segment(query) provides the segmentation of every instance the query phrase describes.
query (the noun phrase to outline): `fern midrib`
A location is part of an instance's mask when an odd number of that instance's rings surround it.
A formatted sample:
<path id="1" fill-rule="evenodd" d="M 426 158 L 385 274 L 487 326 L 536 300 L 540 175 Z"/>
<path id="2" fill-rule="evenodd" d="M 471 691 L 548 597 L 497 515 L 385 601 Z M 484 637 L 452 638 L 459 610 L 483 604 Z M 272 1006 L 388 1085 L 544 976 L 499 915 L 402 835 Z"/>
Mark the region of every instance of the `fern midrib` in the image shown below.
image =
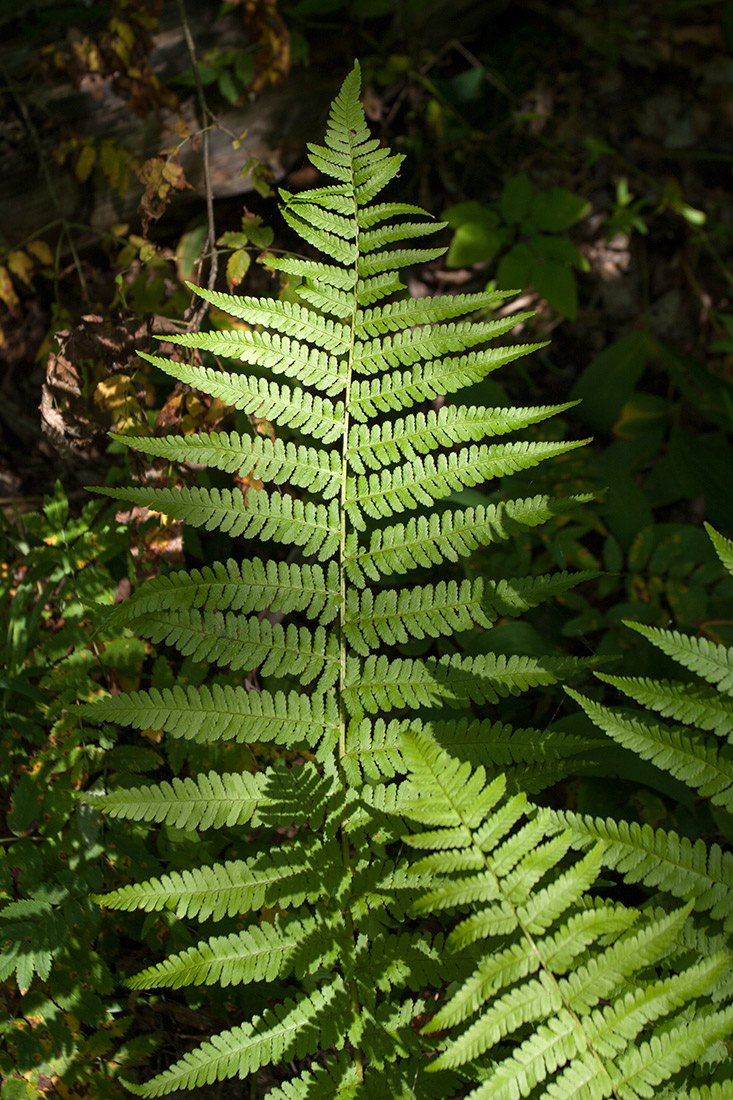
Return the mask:
<path id="1" fill-rule="evenodd" d="M 599 1067 L 602 1073 L 609 1080 L 612 1096 L 618 1100 L 622 1100 L 603 1059 L 595 1048 L 584 1027 L 582 1019 L 572 1006 L 569 998 L 562 993 L 558 980 L 544 957 L 533 935 L 521 918 L 517 908 L 503 889 L 501 881 L 494 872 L 485 853 L 472 838 L 472 846 L 479 855 L 486 871 L 495 882 L 498 896 L 502 898 L 504 902 L 510 910 L 517 924 L 538 961 L 540 967 L 552 984 L 558 997 L 573 1020 L 575 1026 L 583 1036 L 587 1048 Z M 448 790 L 444 788 L 446 797 L 453 805 L 456 813 L 473 839 L 474 829 L 468 820 L 455 805 Z M 436 779 L 440 782 L 442 777 L 436 773 Z"/>
<path id="2" fill-rule="evenodd" d="M 354 223 L 357 227 L 353 268 L 352 308 L 349 323 L 341 460 L 339 571 L 340 605 L 339 612 L 339 638 L 340 664 L 338 690 L 339 729 L 338 752 L 338 775 L 342 790 L 342 813 L 340 827 L 341 850 L 344 868 L 348 875 L 353 874 L 349 840 L 345 826 L 346 822 L 348 783 L 344 768 L 347 728 L 350 718 L 346 705 L 346 695 L 348 660 L 348 644 L 346 634 L 347 600 L 347 493 L 348 489 L 350 406 L 355 348 L 358 305 L 358 268 L 361 230 L 358 223 L 358 209 L 353 168 L 353 140 L 349 132 L 351 152 L 351 187 Z M 359 995 L 353 972 L 348 978 L 350 1005 L 356 1019 L 361 1011 Z M 346 902 L 344 918 L 353 953 L 356 947 L 356 938 L 350 901 Z M 364 1062 L 362 1050 L 355 1045 L 353 1049 L 353 1062 L 360 1084 L 364 1079 Z"/>

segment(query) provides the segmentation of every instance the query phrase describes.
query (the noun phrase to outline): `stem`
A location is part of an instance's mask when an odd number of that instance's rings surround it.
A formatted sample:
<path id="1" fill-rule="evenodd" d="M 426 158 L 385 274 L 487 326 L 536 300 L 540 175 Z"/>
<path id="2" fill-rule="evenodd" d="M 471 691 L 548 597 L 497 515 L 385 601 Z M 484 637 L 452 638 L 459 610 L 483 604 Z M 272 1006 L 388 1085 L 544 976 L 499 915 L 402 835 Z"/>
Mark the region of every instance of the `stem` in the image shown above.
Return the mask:
<path id="1" fill-rule="evenodd" d="M 209 269 L 206 287 L 210 291 L 214 289 L 218 272 L 218 254 L 215 248 L 216 233 L 213 204 L 213 192 L 210 169 L 210 132 L 213 116 L 208 106 L 198 68 L 195 46 L 186 14 L 184 0 L 177 0 L 180 19 L 194 76 L 202 127 L 203 168 L 207 219 L 207 234 L 203 243 L 197 266 L 197 278 L 200 279 L 205 257 L 209 256 Z M 186 311 L 192 328 L 197 331 L 209 304 L 205 301 L 197 305 L 193 305 Z"/>
<path id="2" fill-rule="evenodd" d="M 339 626 L 340 664 L 338 705 L 339 709 L 338 773 L 345 797 L 348 787 L 343 770 L 343 760 L 346 753 L 346 738 L 349 716 L 344 701 L 347 684 L 348 647 L 345 633 L 347 584 L 346 567 L 347 515 L 346 511 L 348 466 L 349 404 L 352 379 L 356 318 L 358 306 L 357 293 L 358 271 L 358 238 L 357 234 L 354 267 L 353 305 L 351 310 L 347 376 L 344 397 L 344 417 L 342 441 L 342 463 L 340 505 L 341 529 L 339 551 L 339 572 L 340 594 Z M 340 829 L 343 864 L 348 874 L 352 873 L 349 839 L 345 827 L 345 803 Z M 351 1008 L 356 1017 L 361 1011 L 357 985 L 353 973 L 348 979 Z M 346 904 L 344 916 L 347 932 L 351 941 L 355 946 L 356 938 L 350 904 Z M 360 1048 L 353 1048 L 353 1061 L 360 1083 L 364 1078 L 363 1054 Z M 354 220 L 357 216 L 357 202 L 354 194 Z"/>

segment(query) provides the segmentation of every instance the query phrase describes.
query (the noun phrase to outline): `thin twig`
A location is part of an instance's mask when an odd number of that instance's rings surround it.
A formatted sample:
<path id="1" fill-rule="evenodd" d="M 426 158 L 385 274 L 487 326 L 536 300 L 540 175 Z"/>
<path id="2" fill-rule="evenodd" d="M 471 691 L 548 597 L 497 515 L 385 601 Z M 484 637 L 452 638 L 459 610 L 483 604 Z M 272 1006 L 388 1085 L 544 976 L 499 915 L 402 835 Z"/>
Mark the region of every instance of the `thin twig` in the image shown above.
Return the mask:
<path id="1" fill-rule="evenodd" d="M 203 244 L 197 267 L 197 277 L 200 278 L 205 257 L 209 256 L 209 267 L 207 287 L 210 291 L 214 289 L 218 272 L 218 256 L 215 246 L 216 234 L 213 204 L 213 193 L 210 170 L 210 151 L 209 140 L 211 124 L 215 122 L 214 118 L 208 107 L 198 67 L 195 47 L 186 14 L 184 0 L 177 0 L 180 19 L 192 67 L 201 117 L 204 183 L 207 217 L 207 234 Z M 184 317 L 194 331 L 198 330 L 208 305 L 205 301 L 197 305 L 192 304 Z"/>

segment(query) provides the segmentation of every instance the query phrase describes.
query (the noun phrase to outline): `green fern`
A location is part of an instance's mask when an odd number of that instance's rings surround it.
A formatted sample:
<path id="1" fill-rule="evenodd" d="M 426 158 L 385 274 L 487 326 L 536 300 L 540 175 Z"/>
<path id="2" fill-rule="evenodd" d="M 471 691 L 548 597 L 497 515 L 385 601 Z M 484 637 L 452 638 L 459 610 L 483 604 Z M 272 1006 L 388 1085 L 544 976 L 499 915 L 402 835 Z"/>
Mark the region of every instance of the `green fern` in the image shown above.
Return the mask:
<path id="1" fill-rule="evenodd" d="M 733 650 L 712 642 L 631 622 L 626 623 L 682 667 L 696 674 L 699 679 L 679 681 L 597 674 L 605 683 L 669 721 L 661 721 L 648 711 L 609 707 L 570 691 L 597 726 L 609 737 L 691 788 L 693 792 L 728 813 L 733 809 Z M 707 844 L 701 837 L 693 841 L 670 830 L 563 811 L 553 813 L 554 827 L 569 836 L 573 845 L 581 849 L 602 844 L 604 864 L 620 873 L 627 882 L 642 884 L 662 899 L 666 894 L 693 904 L 696 916 L 686 926 L 678 952 L 681 961 L 691 954 L 703 957 L 716 950 L 725 950 L 728 963 L 715 988 L 718 1002 L 733 997 L 733 971 L 730 965 L 731 935 L 733 931 L 733 854 L 716 843 Z M 733 543 L 705 525 L 726 571 L 733 574 Z M 732 1086 L 726 1080 L 709 1091 L 702 1087 L 668 1094 L 672 1096 L 727 1096 Z M 718 1050 L 730 1073 L 730 1057 Z"/>
<path id="2" fill-rule="evenodd" d="M 690 683 L 597 674 L 599 678 L 634 701 L 675 722 L 660 721 L 647 712 L 606 706 L 571 692 L 589 716 L 605 734 L 691 788 L 694 792 L 730 813 L 733 806 L 733 650 L 722 645 L 670 631 L 630 622 L 625 624 L 645 637 L 657 648 L 700 678 Z M 708 849 L 702 840 L 692 843 L 672 832 L 566 814 L 557 816 L 570 826 L 579 844 L 602 838 L 606 845 L 606 862 L 622 871 L 628 879 L 659 888 L 680 897 L 695 898 L 697 908 L 708 910 L 714 920 L 721 921 L 728 934 L 733 927 L 733 857 L 715 844 Z M 720 560 L 729 573 L 733 573 L 733 543 L 706 525 Z"/>
<path id="3" fill-rule="evenodd" d="M 403 751 L 410 773 L 396 805 L 401 814 L 429 828 L 403 838 L 412 846 L 430 851 L 414 868 L 430 877 L 430 886 L 413 906 L 415 913 L 432 916 L 445 909 L 461 914 L 446 943 L 457 955 L 484 940 L 481 960 L 466 979 L 459 983 L 425 1029 L 429 1032 L 458 1028 L 458 1033 L 445 1041 L 429 1069 L 461 1068 L 476 1086 L 469 1094 L 471 1100 L 506 1100 L 523 1096 L 588 1098 L 653 1096 L 658 1086 L 694 1066 L 733 1029 L 733 1008 L 703 999 L 729 968 L 728 956 L 722 949 L 676 973 L 662 974 L 692 907 L 640 919 L 638 911 L 587 896 L 602 866 L 603 843 L 596 843 L 583 858 L 566 859 L 572 838 L 569 830 L 555 835 L 550 812 L 529 806 L 520 794 L 506 799 L 503 776 L 487 784 L 484 768 L 461 764 L 424 734 L 405 733 Z"/>
<path id="4" fill-rule="evenodd" d="M 482 442 L 547 418 L 568 405 L 515 410 L 446 405 L 437 412 L 414 407 L 473 384 L 534 346 L 484 348 L 486 341 L 508 331 L 517 321 L 472 319 L 504 300 L 501 291 L 415 301 L 403 297 L 397 268 L 439 257 L 444 248 L 388 247 L 441 229 L 418 207 L 374 200 L 402 163 L 370 137 L 360 103 L 357 65 L 334 102 L 323 146 L 310 146 L 311 163 L 337 182 L 283 199 L 285 219 L 325 260 L 279 257 L 271 264 L 298 283 L 299 304 L 198 291 L 203 298 L 246 323 L 245 329 L 170 337 L 169 342 L 250 365 L 256 375 L 146 357 L 175 378 L 275 424 L 276 441 L 229 432 L 179 437 L 117 437 L 146 454 L 218 470 L 206 487 L 106 488 L 104 494 L 246 542 L 236 559 L 150 581 L 109 617 L 223 671 L 205 686 L 141 690 L 100 700 L 87 715 L 196 742 L 235 740 L 308 750 L 309 763 L 277 763 L 252 776 L 213 773 L 99 795 L 95 805 L 114 817 L 184 829 L 258 829 L 243 858 L 224 859 L 123 887 L 101 900 L 112 909 L 170 912 L 189 921 L 219 921 L 221 932 L 129 979 L 133 988 L 278 980 L 273 1006 L 206 1042 L 133 1091 L 147 1097 L 250 1074 L 271 1063 L 302 1062 L 301 1071 L 271 1097 L 344 1096 L 366 1086 L 370 1095 L 451 1096 L 461 1081 L 451 1069 L 430 1075 L 415 1023 L 429 1006 L 426 989 L 451 977 L 440 931 L 422 928 L 407 916 L 427 877 L 386 846 L 403 831 L 395 812 L 403 797 L 393 779 L 406 771 L 402 738 L 408 708 L 427 708 L 424 728 L 463 759 L 510 771 L 513 784 L 550 782 L 583 744 L 575 738 L 460 716 L 460 711 L 555 683 L 594 661 L 465 653 L 447 637 L 527 610 L 589 575 L 491 581 L 456 580 L 447 567 L 482 546 L 517 537 L 582 500 L 525 499 L 464 508 L 450 494 L 573 450 L 577 442 Z M 602 917 L 562 950 L 569 961 L 602 926 Z M 226 475 L 251 472 L 263 488 L 233 489 Z M 261 560 L 256 553 L 264 542 L 287 548 L 287 560 Z M 404 573 L 438 565 L 446 572 L 422 584 Z M 235 675 L 258 670 L 263 690 L 248 690 Z M 598 863 L 596 855 L 578 864 L 574 890 Z M 257 921 L 262 906 L 279 909 L 273 925 Z M 425 646 L 420 657 L 394 649 L 417 640 Z M 549 842 L 544 855 L 560 860 L 565 849 Z M 609 913 L 602 935 L 626 921 Z"/>

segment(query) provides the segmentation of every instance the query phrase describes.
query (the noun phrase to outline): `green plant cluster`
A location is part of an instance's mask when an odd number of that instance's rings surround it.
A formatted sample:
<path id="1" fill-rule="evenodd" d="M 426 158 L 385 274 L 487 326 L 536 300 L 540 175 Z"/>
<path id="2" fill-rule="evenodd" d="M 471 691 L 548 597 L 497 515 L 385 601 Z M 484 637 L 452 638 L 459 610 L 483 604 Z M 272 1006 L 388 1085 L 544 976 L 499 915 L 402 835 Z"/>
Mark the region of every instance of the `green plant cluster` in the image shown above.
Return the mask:
<path id="1" fill-rule="evenodd" d="M 121 1066 L 136 1066 L 155 1045 L 154 1037 L 139 1034 L 124 1040 L 133 1020 L 116 994 L 112 970 L 121 930 L 90 902 L 90 893 L 119 880 L 114 868 L 155 864 L 140 836 L 114 829 L 103 840 L 98 816 L 77 800 L 78 791 L 114 775 L 120 782 L 153 766 L 157 755 L 151 749 L 123 743 L 112 728 L 91 732 L 79 715 L 78 700 L 94 698 L 102 685 L 134 683 L 146 647 L 125 630 L 95 634 L 91 607 L 97 599 L 111 602 L 116 588 L 108 566 L 124 555 L 128 540 L 126 527 L 110 522 L 96 502 L 86 504 L 78 517 L 72 519 L 64 490 L 58 482 L 52 497 L 46 499 L 42 513 L 27 513 L 14 524 L 3 522 L 2 624 L 2 702 L 3 752 L 0 767 L 0 789 L 9 805 L 0 850 L 0 980 L 4 982 L 0 1015 L 0 1096 L 7 1100 L 41 1097 L 48 1081 L 91 1088 L 100 1097 L 122 1095 L 112 1084 Z"/>
<path id="2" fill-rule="evenodd" d="M 699 527 L 698 515 L 729 531 L 730 316 L 712 314 L 718 340 L 686 355 L 644 315 L 569 382 L 563 343 L 497 375 L 479 368 L 485 342 L 461 346 L 468 332 L 500 338 L 515 322 L 539 346 L 549 317 L 509 316 L 502 290 L 528 286 L 567 319 L 588 302 L 582 236 L 592 173 L 570 173 L 572 191 L 537 184 L 549 176 L 496 137 L 485 111 L 493 68 L 461 54 L 388 55 L 392 40 L 367 59 L 370 82 L 389 106 L 395 87 L 414 93 L 401 147 L 415 153 L 422 183 L 437 171 L 449 196 L 462 197 L 445 163 L 492 164 L 490 201 L 459 203 L 445 211 L 446 264 L 487 292 L 462 296 L 476 308 L 452 317 L 428 298 L 409 315 L 402 291 L 352 307 L 349 289 L 282 265 L 278 302 L 209 294 L 211 332 L 191 339 L 185 363 L 152 354 L 136 373 L 114 374 L 90 359 L 79 367 L 84 389 L 120 434 L 139 430 L 166 502 L 191 504 L 183 536 L 188 573 L 162 571 L 120 608 L 111 608 L 130 534 L 108 511 L 68 509 L 59 487 L 43 510 L 3 527 L 4 730 L 0 772 L 6 824 L 0 846 L 0 1097 L 119 1098 L 119 1076 L 163 1089 L 175 1064 L 203 1076 L 190 1046 L 226 1027 L 245 1039 L 249 1091 L 289 1100 L 299 1091 L 327 1094 L 657 1096 L 717 1100 L 730 1096 L 730 926 L 729 680 L 733 588 L 728 541 Z M 260 215 L 244 212 L 217 229 L 197 217 L 167 246 L 119 227 L 105 238 L 116 309 L 181 318 L 190 303 L 185 281 L 200 282 L 201 252 L 226 250 L 226 284 L 234 291 L 274 238 Z M 649 239 L 676 224 L 721 267 L 727 230 L 690 205 L 676 179 L 651 179 L 607 145 L 587 138 L 588 167 L 607 157 L 617 193 L 599 233 Z M 298 857 L 324 893 L 252 895 L 248 913 L 198 912 L 141 886 L 225 865 L 267 866 L 275 851 Z M 142 171 L 151 207 L 164 210 L 184 183 L 175 156 L 202 136 L 180 127 L 180 144 L 143 168 L 114 137 L 62 142 L 57 157 L 80 185 L 108 185 L 116 196 Z M 82 228 L 61 223 L 58 249 L 35 236 L 0 255 L 0 299 L 16 319 L 46 283 L 56 294 L 52 329 L 73 326 L 71 297 L 58 250 Z M 345 351 L 328 330 L 395 301 L 406 311 L 361 336 L 372 344 L 374 372 L 359 376 L 367 419 L 332 417 Z M 334 249 L 398 227 L 389 219 L 344 235 L 321 219 L 353 216 L 302 195 L 283 196 L 292 229 L 311 233 L 297 252 L 348 269 Z M 325 40 L 347 10 L 367 29 L 392 16 L 387 5 L 283 3 L 294 58 L 330 52 Z M 353 667 L 375 673 L 359 731 L 331 746 L 312 732 L 328 728 L 329 700 L 355 697 L 327 680 L 342 636 Z M 204 57 L 199 74 L 213 102 L 239 100 L 254 74 L 254 53 L 220 51 Z M 360 544 L 400 527 L 363 586 L 338 573 L 342 522 Z M 562 683 L 589 654 L 616 658 L 608 673 L 563 704 Z M 497 669 L 554 670 L 536 689 L 482 695 Z M 509 501 L 563 500 L 537 527 L 519 521 L 495 538 Z M 359 876 L 367 863 L 385 876 L 348 889 L 323 869 L 344 863 L 344 844 Z M 436 550 L 414 561 L 404 547 L 424 518 L 440 527 Z M 473 356 L 475 370 L 454 390 L 442 365 Z M 485 543 L 454 524 L 467 511 L 492 528 Z M 416 335 L 449 328 L 454 342 L 438 353 Z M 343 899 L 356 920 L 353 949 L 340 938 Z M 108 486 L 130 481 L 116 440 Z M 553 457 L 488 479 L 498 461 Z M 419 232 L 437 227 L 413 206 L 399 213 Z M 343 493 L 343 442 L 360 492 Z M 135 909 L 94 906 L 91 895 L 138 901 Z M 377 380 L 399 372 L 405 392 L 383 394 Z M 74 704 L 104 696 L 94 723 Z M 251 516 L 267 493 L 282 513 Z M 265 200 L 273 191 L 255 164 L 255 187 Z M 417 183 L 403 174 L 399 198 L 409 198 Z M 154 529 L 161 543 L 178 527 L 165 521 Z M 371 256 L 396 259 L 384 237 Z M 594 434 L 593 448 L 574 449 L 577 435 Z M 348 1010 L 333 991 L 346 980 Z M 287 1021 L 302 1038 L 287 1047 Z"/>
<path id="3" fill-rule="evenodd" d="M 588 271 L 588 262 L 572 241 L 564 234 L 589 211 L 589 203 L 561 186 L 545 191 L 536 191 L 526 172 L 507 178 L 496 206 L 470 201 L 449 207 L 444 214 L 449 226 L 455 230 L 446 259 L 447 267 L 464 267 L 493 260 L 501 255 L 495 274 L 496 285 L 501 289 L 532 286 L 540 296 L 567 318 L 574 319 L 577 313 L 577 286 L 573 270 Z"/>
<path id="4" fill-rule="evenodd" d="M 589 497 L 507 496 L 492 504 L 469 503 L 473 486 L 573 455 L 576 440 L 480 442 L 534 426 L 563 408 L 515 409 L 463 403 L 460 392 L 533 348 L 484 345 L 517 321 L 481 319 L 501 292 L 413 300 L 403 297 L 398 268 L 434 258 L 442 250 L 406 247 L 401 242 L 441 229 L 414 206 L 377 200 L 402 163 L 369 135 L 360 102 L 357 66 L 333 104 L 324 145 L 310 146 L 310 161 L 334 183 L 284 198 L 283 217 L 320 258 L 279 258 L 272 264 L 298 282 L 298 302 L 201 293 L 206 300 L 248 323 L 245 328 L 172 337 L 170 343 L 232 360 L 232 370 L 146 356 L 179 381 L 275 424 L 275 438 L 250 438 L 238 431 L 117 438 L 146 454 L 210 470 L 199 487 L 106 487 L 105 495 L 246 541 L 244 557 L 154 579 L 104 620 L 106 630 L 124 626 L 213 669 L 211 680 L 117 693 L 81 709 L 89 720 L 164 731 L 165 737 L 198 745 L 224 741 L 272 747 L 272 761 L 253 772 L 201 768 L 182 778 L 142 786 L 118 785 L 84 799 L 114 821 L 145 822 L 219 840 L 200 842 L 200 858 L 99 896 L 108 910 L 155 914 L 202 926 L 198 941 L 126 979 L 132 988 L 217 986 L 250 993 L 238 1022 L 193 1048 L 144 1083 L 126 1081 L 133 1093 L 152 1097 L 233 1078 L 263 1078 L 272 1097 L 359 1095 L 534 1097 L 730 1096 L 733 1085 L 726 1043 L 733 1019 L 727 942 L 691 915 L 699 896 L 682 881 L 670 892 L 686 906 L 621 902 L 598 877 L 607 852 L 605 835 L 584 856 L 571 853 L 581 827 L 527 801 L 522 782 L 540 768 L 540 788 L 564 775 L 567 756 L 595 746 L 585 740 L 497 722 L 517 697 L 593 667 L 598 659 L 502 652 L 491 647 L 497 619 L 521 614 L 589 574 L 453 579 L 453 567 L 482 547 L 511 542 Z M 630 728 L 623 745 L 725 807 L 727 785 L 716 777 L 728 751 L 633 722 L 605 720 L 605 709 L 586 704 L 606 735 Z M 666 684 L 625 685 L 670 716 L 694 720 L 729 711 L 730 657 L 722 648 L 646 632 L 718 687 L 691 692 Z M 456 394 L 438 410 L 420 411 L 426 399 Z M 732 547 L 716 534 L 716 548 L 729 565 Z M 225 476 L 238 472 L 246 488 L 229 489 Z M 717 895 L 710 911 L 724 917 L 727 903 Z M 269 541 L 275 551 L 262 559 L 252 551 Z"/>

